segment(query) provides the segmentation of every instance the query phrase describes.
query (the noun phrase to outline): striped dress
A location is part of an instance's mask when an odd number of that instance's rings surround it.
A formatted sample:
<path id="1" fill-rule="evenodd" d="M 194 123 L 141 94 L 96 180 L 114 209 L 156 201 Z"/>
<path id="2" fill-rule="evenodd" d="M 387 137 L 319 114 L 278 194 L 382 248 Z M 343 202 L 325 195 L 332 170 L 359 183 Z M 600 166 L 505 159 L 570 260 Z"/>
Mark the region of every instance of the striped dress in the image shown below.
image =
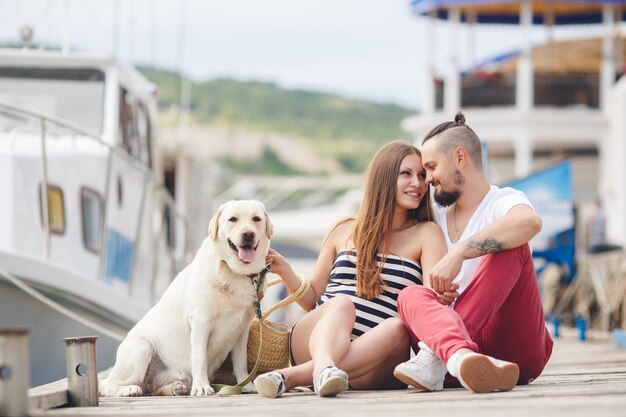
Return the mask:
<path id="1" fill-rule="evenodd" d="M 422 285 L 422 268 L 413 261 L 406 258 L 389 254 L 381 272 L 381 277 L 384 283 L 380 295 L 371 300 L 362 299 L 356 295 L 356 251 L 342 251 L 337 254 L 330 275 L 330 279 L 325 292 L 316 305 L 321 305 L 337 295 L 345 295 L 352 300 L 356 308 L 356 318 L 351 337 L 352 341 L 389 317 L 397 317 L 397 299 L 401 290 L 410 285 Z M 378 256 L 379 262 L 382 257 Z"/>

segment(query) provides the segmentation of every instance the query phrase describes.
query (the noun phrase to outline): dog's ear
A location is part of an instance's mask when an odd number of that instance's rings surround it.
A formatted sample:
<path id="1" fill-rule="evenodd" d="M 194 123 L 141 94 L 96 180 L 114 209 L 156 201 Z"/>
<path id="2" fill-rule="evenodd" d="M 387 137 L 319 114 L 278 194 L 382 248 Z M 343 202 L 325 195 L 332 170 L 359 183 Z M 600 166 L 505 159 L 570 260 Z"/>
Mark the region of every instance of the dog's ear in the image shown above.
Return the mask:
<path id="1" fill-rule="evenodd" d="M 217 212 L 211 220 L 209 224 L 208 233 L 212 240 L 214 240 L 217 238 L 219 226 L 219 218 L 221 214 L 224 207 L 224 205 L 221 205 L 218 210 Z"/>
<path id="2" fill-rule="evenodd" d="M 269 216 L 265 207 L 262 203 L 261 205 L 265 216 L 266 230 L 266 235 L 269 240 L 272 236 L 274 232 L 273 224 L 271 222 Z"/>

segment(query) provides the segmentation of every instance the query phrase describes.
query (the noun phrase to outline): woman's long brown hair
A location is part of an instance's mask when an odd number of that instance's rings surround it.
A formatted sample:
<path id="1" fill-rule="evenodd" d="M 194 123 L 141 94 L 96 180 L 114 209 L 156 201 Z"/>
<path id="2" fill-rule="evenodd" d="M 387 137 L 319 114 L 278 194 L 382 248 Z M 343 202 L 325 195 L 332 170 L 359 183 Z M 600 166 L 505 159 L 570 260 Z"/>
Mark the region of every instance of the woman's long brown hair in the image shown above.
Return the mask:
<path id="1" fill-rule="evenodd" d="M 352 237 L 357 255 L 356 270 L 357 296 L 370 300 L 382 293 L 383 280 L 380 276 L 382 265 L 386 262 L 392 230 L 392 224 L 396 197 L 397 183 L 402 161 L 407 156 L 415 154 L 421 157 L 421 152 L 415 147 L 404 141 L 397 140 L 385 145 L 375 154 L 368 168 L 364 196 L 354 223 L 352 231 Z M 418 207 L 409 211 L 407 217 L 413 224 L 433 219 L 432 210 L 428 193 L 423 198 Z"/>

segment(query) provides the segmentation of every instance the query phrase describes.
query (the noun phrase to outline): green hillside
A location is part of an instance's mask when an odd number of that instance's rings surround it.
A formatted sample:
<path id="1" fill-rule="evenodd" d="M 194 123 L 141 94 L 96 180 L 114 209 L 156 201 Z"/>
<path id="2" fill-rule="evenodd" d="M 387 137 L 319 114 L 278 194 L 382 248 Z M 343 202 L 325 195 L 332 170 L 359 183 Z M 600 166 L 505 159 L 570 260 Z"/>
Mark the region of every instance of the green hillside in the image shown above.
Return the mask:
<path id="1" fill-rule="evenodd" d="M 416 111 L 395 105 L 347 99 L 337 95 L 301 90 L 288 90 L 271 83 L 225 79 L 216 79 L 203 82 L 191 82 L 191 97 L 192 117 L 195 123 L 222 126 L 236 127 L 258 132 L 276 132 L 305 142 L 320 154 L 334 156 L 348 171 L 362 171 L 373 153 L 383 143 L 406 135 L 399 127 L 400 120 Z M 179 102 L 180 79 L 176 73 L 144 67 L 139 70 L 159 86 L 159 102 L 162 110 Z"/>

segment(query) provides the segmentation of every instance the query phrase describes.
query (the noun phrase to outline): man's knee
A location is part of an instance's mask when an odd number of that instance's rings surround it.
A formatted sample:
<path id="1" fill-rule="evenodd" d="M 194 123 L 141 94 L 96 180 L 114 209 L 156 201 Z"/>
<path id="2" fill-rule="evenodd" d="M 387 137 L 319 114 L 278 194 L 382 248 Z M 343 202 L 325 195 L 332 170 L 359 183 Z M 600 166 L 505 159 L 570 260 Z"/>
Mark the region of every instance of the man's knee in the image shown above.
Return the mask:
<path id="1" fill-rule="evenodd" d="M 398 310 L 400 317 L 403 318 L 403 312 L 410 306 L 420 305 L 422 300 L 426 297 L 433 298 L 433 292 L 429 289 L 421 285 L 413 285 L 404 288 L 400 293 L 397 300 Z"/>
<path id="2" fill-rule="evenodd" d="M 398 297 L 398 304 L 411 303 L 417 298 L 420 298 L 433 292 L 431 290 L 421 285 L 410 285 L 412 286 L 405 287 L 400 293 Z"/>
<path id="3" fill-rule="evenodd" d="M 509 265 L 518 264 L 523 269 L 526 267 L 533 265 L 532 257 L 530 251 L 529 245 L 526 243 L 517 247 L 504 250 L 484 255 L 480 263 L 479 269 L 494 269 L 499 270 L 505 265 Z"/>

